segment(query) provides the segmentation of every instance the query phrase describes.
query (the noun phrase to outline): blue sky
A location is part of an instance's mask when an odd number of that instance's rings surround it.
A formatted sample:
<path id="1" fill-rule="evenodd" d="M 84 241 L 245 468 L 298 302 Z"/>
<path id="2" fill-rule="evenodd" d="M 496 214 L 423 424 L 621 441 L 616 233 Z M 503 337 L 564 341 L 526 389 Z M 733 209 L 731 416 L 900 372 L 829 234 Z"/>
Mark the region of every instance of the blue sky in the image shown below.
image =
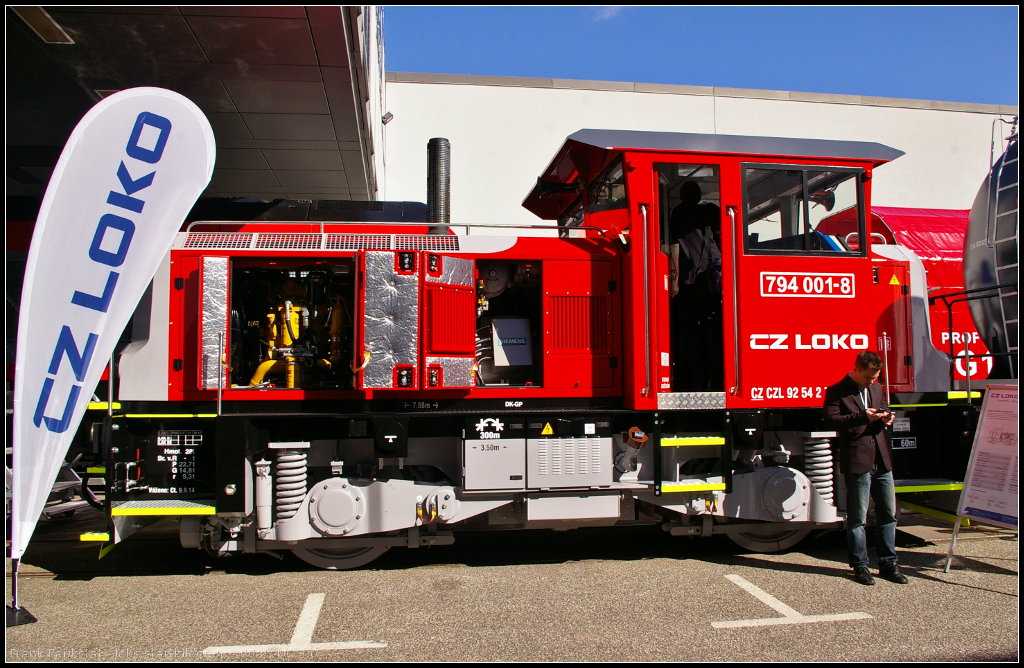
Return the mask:
<path id="1" fill-rule="evenodd" d="M 1016 7 L 863 7 L 553 7 L 471 8 L 459 7 L 385 7 L 386 70 L 395 71 L 604 80 L 783 90 L 1014 105 L 1018 104 L 1018 11 Z"/>

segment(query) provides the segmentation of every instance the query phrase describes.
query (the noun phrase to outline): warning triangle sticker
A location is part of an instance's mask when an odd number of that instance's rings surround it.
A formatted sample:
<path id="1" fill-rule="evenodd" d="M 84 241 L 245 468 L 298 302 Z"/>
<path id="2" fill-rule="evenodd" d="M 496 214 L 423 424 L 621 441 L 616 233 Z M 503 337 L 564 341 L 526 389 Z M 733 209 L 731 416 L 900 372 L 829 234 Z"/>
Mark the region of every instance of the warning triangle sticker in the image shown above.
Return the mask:
<path id="1" fill-rule="evenodd" d="M 553 430 L 550 424 L 551 423 L 546 423 L 543 429 L 542 430 L 541 435 L 553 435 Z"/>
<path id="2" fill-rule="evenodd" d="M 889 282 L 890 285 L 900 285 L 900 282 L 896 275 L 894 274 Z"/>

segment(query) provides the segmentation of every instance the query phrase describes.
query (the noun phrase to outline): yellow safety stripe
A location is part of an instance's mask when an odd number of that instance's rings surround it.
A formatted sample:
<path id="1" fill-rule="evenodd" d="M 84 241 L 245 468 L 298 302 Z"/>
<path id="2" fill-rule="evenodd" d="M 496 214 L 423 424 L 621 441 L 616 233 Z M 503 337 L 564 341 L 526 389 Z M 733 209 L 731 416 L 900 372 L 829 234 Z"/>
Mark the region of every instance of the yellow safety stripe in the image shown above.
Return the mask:
<path id="1" fill-rule="evenodd" d="M 193 515 L 212 515 L 217 513 L 214 507 L 208 507 L 194 506 L 192 507 L 182 507 L 174 508 L 170 507 L 150 508 L 116 507 L 111 509 L 111 516 L 170 516 Z"/>
<path id="2" fill-rule="evenodd" d="M 900 504 L 901 508 L 926 515 L 952 523 L 956 522 L 956 515 L 911 503 L 900 500 Z M 960 518 L 961 526 L 970 526 L 970 522 L 968 518 Z"/>
<path id="3" fill-rule="evenodd" d="M 109 533 L 92 532 L 88 532 L 80 535 L 80 541 L 91 541 L 106 542 L 110 540 Z"/>
<path id="4" fill-rule="evenodd" d="M 105 474 L 106 472 L 105 467 L 87 467 L 86 472 L 88 474 Z"/>
<path id="5" fill-rule="evenodd" d="M 707 437 L 693 437 L 671 438 L 664 438 L 660 440 L 663 447 L 684 446 L 705 446 L 724 445 L 726 440 L 722 437 L 705 436 Z"/>
<path id="6" fill-rule="evenodd" d="M 955 391 L 953 392 L 947 392 L 947 399 L 967 399 L 967 391 Z M 981 392 L 977 392 L 971 391 L 971 398 L 981 398 Z"/>
<path id="7" fill-rule="evenodd" d="M 156 418 L 214 418 L 218 416 L 215 414 L 125 414 L 124 417 L 129 418 L 147 418 L 151 419 Z"/>
<path id="8" fill-rule="evenodd" d="M 919 485 L 915 486 L 898 486 L 894 488 L 895 493 L 927 492 L 930 491 L 958 491 L 963 489 L 963 483 L 951 483 L 949 484 Z"/>
<path id="9" fill-rule="evenodd" d="M 676 485 L 661 485 L 661 493 L 682 492 L 718 491 L 727 489 L 725 483 L 710 483 L 708 484 Z"/>
<path id="10" fill-rule="evenodd" d="M 118 410 L 121 408 L 121 404 L 118 402 L 113 402 L 112 406 L 106 402 L 90 402 L 87 406 L 87 410 L 107 410 L 108 406 L 114 410 Z"/>
<path id="11" fill-rule="evenodd" d="M 109 544 L 101 547 L 99 552 L 98 559 L 102 559 L 107 554 L 115 547 L 115 543 L 112 542 Z"/>

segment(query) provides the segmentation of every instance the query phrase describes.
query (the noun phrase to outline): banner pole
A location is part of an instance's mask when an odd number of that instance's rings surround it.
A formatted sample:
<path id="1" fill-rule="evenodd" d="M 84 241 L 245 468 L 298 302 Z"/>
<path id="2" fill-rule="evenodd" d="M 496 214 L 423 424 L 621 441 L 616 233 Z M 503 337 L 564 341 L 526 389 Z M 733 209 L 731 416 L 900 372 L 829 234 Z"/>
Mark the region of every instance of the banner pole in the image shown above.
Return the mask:
<path id="1" fill-rule="evenodd" d="M 113 393 L 114 381 L 113 377 L 114 369 L 114 357 L 112 352 L 108 364 L 108 390 L 107 413 L 108 417 L 112 417 Z"/>
<path id="2" fill-rule="evenodd" d="M 18 590 L 17 586 L 18 580 L 18 568 L 20 559 L 12 559 L 12 606 L 15 610 L 19 609 L 18 600 Z"/>
<path id="3" fill-rule="evenodd" d="M 958 534 L 961 524 L 961 518 L 957 514 L 950 547 L 944 569 L 944 573 L 949 573 L 952 560 L 956 544 Z"/>

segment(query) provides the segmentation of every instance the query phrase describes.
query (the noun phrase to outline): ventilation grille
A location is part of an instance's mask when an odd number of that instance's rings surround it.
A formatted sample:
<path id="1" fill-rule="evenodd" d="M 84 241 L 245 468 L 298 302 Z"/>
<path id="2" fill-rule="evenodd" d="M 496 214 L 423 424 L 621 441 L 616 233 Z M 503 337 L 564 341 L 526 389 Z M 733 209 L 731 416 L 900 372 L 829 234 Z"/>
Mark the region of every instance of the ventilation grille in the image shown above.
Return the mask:
<path id="1" fill-rule="evenodd" d="M 316 200 L 313 209 L 320 211 L 384 211 L 384 202 L 380 201 L 357 201 L 335 200 Z"/>
<path id="2" fill-rule="evenodd" d="M 395 250 L 421 250 L 444 251 L 459 251 L 458 237 L 453 235 L 397 235 L 395 238 Z"/>
<path id="3" fill-rule="evenodd" d="M 190 249 L 251 249 L 302 250 L 357 250 L 365 249 L 391 250 L 459 251 L 458 237 L 453 235 L 413 235 L 314 233 L 194 233 L 189 232 L 183 248 Z"/>
<path id="4" fill-rule="evenodd" d="M 427 354 L 473 354 L 475 350 L 475 296 L 473 290 L 461 290 L 427 287 L 426 298 L 429 313 L 428 346 Z"/>
<path id="5" fill-rule="evenodd" d="M 296 250 L 319 249 L 323 235 L 319 234 L 275 233 L 260 233 L 254 248 L 261 249 L 287 249 Z"/>
<path id="6" fill-rule="evenodd" d="M 552 320 L 552 350 L 567 350 L 589 352 L 606 352 L 608 348 L 608 325 L 609 319 L 607 298 L 603 296 L 553 296 L 551 300 Z"/>
<path id="7" fill-rule="evenodd" d="M 368 235 L 346 234 L 328 234 L 324 248 L 327 250 L 348 250 L 371 249 L 385 250 L 390 248 L 391 244 L 391 235 Z"/>
<path id="8" fill-rule="evenodd" d="M 539 475 L 586 475 L 602 473 L 602 438 L 560 438 L 558 439 L 539 439 L 537 451 L 537 471 Z"/>
<path id="9" fill-rule="evenodd" d="M 221 249 L 246 249 L 250 247 L 254 235 L 246 233 L 189 233 L 184 246 L 186 248 Z"/>

